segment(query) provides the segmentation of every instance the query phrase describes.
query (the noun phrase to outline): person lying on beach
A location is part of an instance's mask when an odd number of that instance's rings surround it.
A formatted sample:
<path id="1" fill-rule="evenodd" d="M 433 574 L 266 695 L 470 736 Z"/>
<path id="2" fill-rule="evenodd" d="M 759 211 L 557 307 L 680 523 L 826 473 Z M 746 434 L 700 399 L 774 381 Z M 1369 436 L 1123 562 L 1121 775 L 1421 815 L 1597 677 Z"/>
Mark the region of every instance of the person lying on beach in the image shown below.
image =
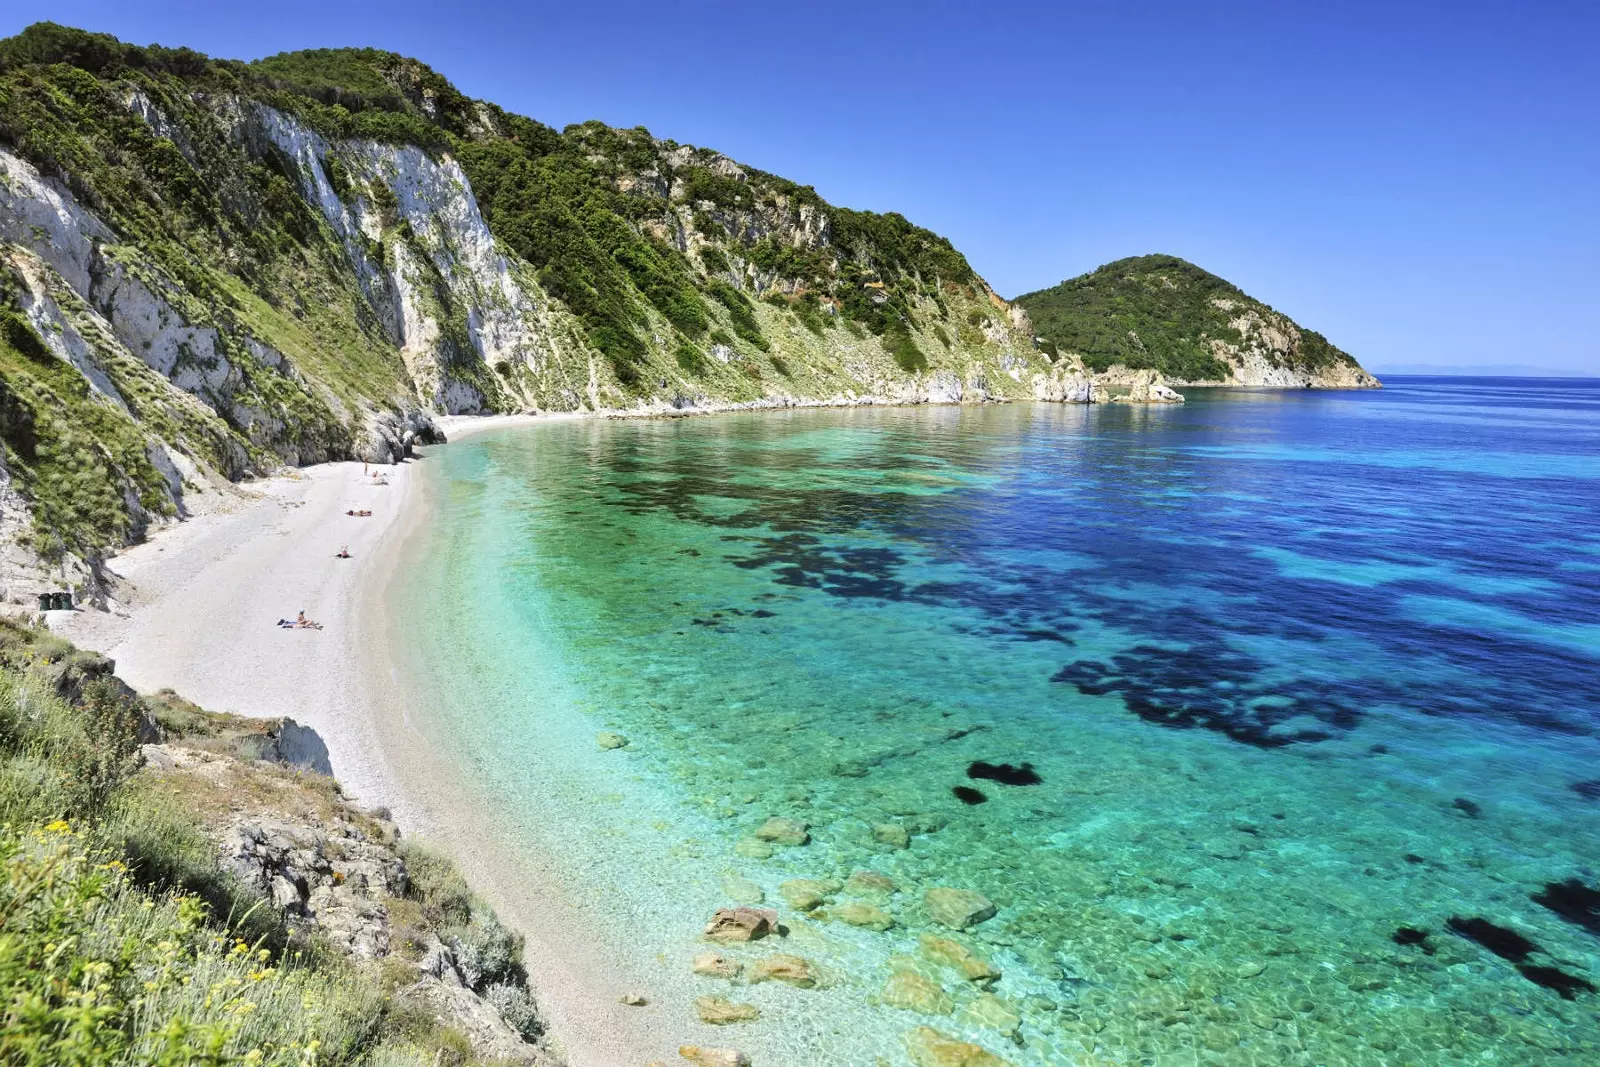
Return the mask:
<path id="1" fill-rule="evenodd" d="M 344 544 L 336 555 L 336 558 L 347 559 L 352 557 L 348 550 L 348 546 Z"/>
<path id="2" fill-rule="evenodd" d="M 294 628 L 300 628 L 323 629 L 322 624 L 313 621 L 308 619 L 303 610 L 298 613 L 297 618 L 294 624 Z"/>
<path id="3" fill-rule="evenodd" d="M 371 510 L 347 510 L 346 515 L 356 517 L 369 517 L 373 514 Z"/>

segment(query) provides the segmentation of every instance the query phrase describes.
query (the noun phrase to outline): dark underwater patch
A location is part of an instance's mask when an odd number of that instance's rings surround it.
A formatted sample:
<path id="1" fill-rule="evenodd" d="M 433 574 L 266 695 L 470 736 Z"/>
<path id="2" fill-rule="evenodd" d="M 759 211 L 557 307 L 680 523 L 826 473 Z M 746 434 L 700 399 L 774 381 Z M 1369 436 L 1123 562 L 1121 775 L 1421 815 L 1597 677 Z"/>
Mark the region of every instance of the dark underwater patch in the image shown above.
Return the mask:
<path id="1" fill-rule="evenodd" d="M 1391 935 L 1391 939 L 1395 944 L 1408 947 L 1412 946 L 1419 947 L 1424 954 L 1433 955 L 1435 951 L 1434 947 L 1428 943 L 1429 931 L 1407 926 L 1400 926 Z"/>
<path id="2" fill-rule="evenodd" d="M 1578 925 L 1596 936 L 1600 936 L 1600 890 L 1587 885 L 1574 877 L 1564 881 L 1548 883 L 1540 893 L 1532 895 L 1533 900 L 1568 922 Z"/>
<path id="3" fill-rule="evenodd" d="M 1264 749 L 1324 740 L 1356 727 L 1362 715 L 1356 709 L 1309 686 L 1264 686 L 1256 680 L 1266 664 L 1215 640 L 1181 651 L 1142 645 L 1113 657 L 1111 663 L 1083 659 L 1060 669 L 1051 681 L 1072 684 L 1085 695 L 1121 694 L 1126 708 L 1144 721 L 1172 728 L 1200 728 L 1219 732 L 1232 739 Z M 1285 730 L 1284 724 L 1307 717 L 1327 727 L 1303 726 Z"/>
<path id="4" fill-rule="evenodd" d="M 1452 807 L 1461 812 L 1469 818 L 1478 819 L 1482 817 L 1482 809 L 1480 805 L 1468 798 L 1458 797 L 1452 801 Z"/>
<path id="5" fill-rule="evenodd" d="M 1590 800 L 1600 800 L 1600 779 L 1591 779 L 1570 784 L 1570 788 L 1580 796 Z"/>
<path id="6" fill-rule="evenodd" d="M 1447 929 L 1478 944 L 1492 953 L 1513 963 L 1523 963 L 1529 955 L 1541 951 L 1538 945 L 1515 931 L 1495 924 L 1481 917 L 1464 918 L 1452 915 L 1447 922 Z"/>
<path id="7" fill-rule="evenodd" d="M 966 773 L 969 778 L 991 780 L 1005 785 L 1018 786 L 1028 786 L 1040 784 L 1043 779 L 1034 771 L 1032 763 L 1017 765 L 1007 763 L 993 764 L 979 759 L 969 764 Z"/>
<path id="8" fill-rule="evenodd" d="M 1569 974 L 1553 967 L 1533 965 L 1520 965 L 1516 968 L 1522 976 L 1541 987 L 1554 991 L 1565 1000 L 1575 1000 L 1578 992 L 1597 993 L 1596 987 L 1584 978 Z"/>
<path id="9" fill-rule="evenodd" d="M 986 803 L 989 797 L 978 789 L 962 785 L 952 787 L 951 793 L 963 803 L 969 805 L 976 805 Z"/>

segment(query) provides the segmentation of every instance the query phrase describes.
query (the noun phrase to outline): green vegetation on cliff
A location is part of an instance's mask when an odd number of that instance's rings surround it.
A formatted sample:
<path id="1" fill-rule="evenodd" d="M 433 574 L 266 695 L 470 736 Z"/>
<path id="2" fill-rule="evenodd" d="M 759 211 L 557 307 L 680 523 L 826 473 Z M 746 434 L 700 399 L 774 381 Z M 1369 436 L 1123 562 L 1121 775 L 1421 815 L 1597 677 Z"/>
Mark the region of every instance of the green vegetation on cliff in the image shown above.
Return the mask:
<path id="1" fill-rule="evenodd" d="M 466 1035 L 402 995 L 420 976 L 414 958 L 430 943 L 449 946 L 458 967 L 511 1026 L 535 1035 L 539 1026 L 520 965 L 521 941 L 499 924 L 447 861 L 412 845 L 395 846 L 406 867 L 406 889 L 386 904 L 395 943 L 381 960 L 360 962 L 220 867 L 204 811 L 300 801 L 319 808 L 328 831 L 367 817 L 343 804 L 330 780 L 293 774 L 254 763 L 263 723 L 207 714 L 175 697 L 139 699 L 110 674 L 110 662 L 38 630 L 0 621 L 0 1063 L 22 1067 L 141 1065 L 160 1067 L 255 1065 L 266 1067 L 460 1067 L 479 1062 Z M 154 737 L 191 745 L 213 757 L 239 759 L 257 793 L 218 791 L 217 776 L 156 775 L 141 766 L 141 744 Z"/>
<path id="2" fill-rule="evenodd" d="M 1258 320 L 1278 320 L 1295 331 L 1292 350 L 1282 356 L 1264 348 L 1267 360 L 1281 360 L 1295 368 L 1312 372 L 1354 360 L 1313 331 L 1304 330 L 1221 278 L 1179 258 L 1164 254 L 1122 259 L 1048 289 L 1025 294 L 1015 299 L 1029 312 L 1037 332 L 1059 351 L 1077 353 L 1091 369 L 1103 370 L 1117 363 L 1135 369 L 1154 368 L 1173 380 L 1227 381 L 1232 369 L 1218 357 L 1213 341 L 1232 351 L 1248 341 L 1237 322 L 1252 312 Z"/>

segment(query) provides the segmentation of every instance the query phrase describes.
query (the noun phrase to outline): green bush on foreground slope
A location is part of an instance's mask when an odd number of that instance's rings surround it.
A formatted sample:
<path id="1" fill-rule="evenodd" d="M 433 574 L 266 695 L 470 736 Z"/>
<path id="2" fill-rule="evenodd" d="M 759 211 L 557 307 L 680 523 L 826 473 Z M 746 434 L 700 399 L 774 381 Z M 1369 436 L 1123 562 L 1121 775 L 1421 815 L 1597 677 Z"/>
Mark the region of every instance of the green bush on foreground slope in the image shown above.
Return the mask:
<path id="1" fill-rule="evenodd" d="M 391 995 L 417 977 L 410 968 L 358 964 L 311 937 L 292 933 L 282 913 L 220 869 L 195 807 L 167 799 L 139 773 L 139 731 L 152 717 L 202 734 L 221 720 L 175 700 L 144 701 L 104 674 L 105 660 L 42 632 L 0 620 L 0 1065 L 51 1065 L 352 1065 L 460 1067 L 474 1061 L 466 1036 Z M 522 972 L 520 939 L 503 927 L 447 861 L 415 846 L 403 849 L 411 884 L 405 897 L 388 900 L 401 943 L 434 936 L 451 946 L 468 980 L 515 1028 L 534 1034 L 538 1025 Z"/>

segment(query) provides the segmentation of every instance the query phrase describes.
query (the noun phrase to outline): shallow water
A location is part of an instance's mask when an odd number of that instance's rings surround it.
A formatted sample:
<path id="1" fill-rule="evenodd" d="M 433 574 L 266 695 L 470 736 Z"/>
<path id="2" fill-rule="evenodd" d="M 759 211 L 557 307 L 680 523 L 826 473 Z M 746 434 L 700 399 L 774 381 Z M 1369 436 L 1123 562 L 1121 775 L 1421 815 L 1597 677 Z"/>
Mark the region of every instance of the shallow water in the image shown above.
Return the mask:
<path id="1" fill-rule="evenodd" d="M 1600 682 L 1600 382 L 1398 379 L 1380 393 L 1193 391 L 1182 408 L 1034 406 L 805 411 L 673 421 L 585 421 L 493 433 L 438 451 L 427 470 L 439 502 L 398 597 L 402 610 L 432 620 L 405 637 L 431 701 L 420 726 L 450 751 L 490 808 L 508 849 L 570 858 L 573 878 L 620 920 L 682 1007 L 702 992 L 759 1004 L 762 1019 L 723 1030 L 685 1021 L 683 1039 L 752 1048 L 760 1065 L 911 1064 L 902 1035 L 927 1024 L 1021 1064 L 1593 1064 L 1599 1056 L 1600 914 Z M 782 913 L 791 935 L 727 952 L 748 961 L 775 950 L 804 954 L 824 969 L 826 989 L 734 985 L 687 974 L 708 910 L 751 892 L 753 882 Z M 777 886 L 787 878 L 843 879 L 862 868 L 889 875 L 901 892 L 878 902 L 898 923 L 879 933 L 838 922 L 844 891 L 809 916 L 786 907 Z M 959 935 L 932 924 L 920 901 L 930 885 L 981 890 L 999 912 Z M 1004 972 L 990 994 L 918 951 L 922 932 L 960 939 Z M 950 1012 L 925 1014 L 876 1002 L 886 979 L 909 968 L 944 988 Z M 748 836 L 773 814 L 810 822 L 813 841 L 764 856 Z M 968 777 L 972 761 L 1033 765 L 1037 785 Z M 909 849 L 878 843 L 874 826 L 908 829 Z M 598 729 L 625 733 L 629 748 L 600 752 Z"/>

